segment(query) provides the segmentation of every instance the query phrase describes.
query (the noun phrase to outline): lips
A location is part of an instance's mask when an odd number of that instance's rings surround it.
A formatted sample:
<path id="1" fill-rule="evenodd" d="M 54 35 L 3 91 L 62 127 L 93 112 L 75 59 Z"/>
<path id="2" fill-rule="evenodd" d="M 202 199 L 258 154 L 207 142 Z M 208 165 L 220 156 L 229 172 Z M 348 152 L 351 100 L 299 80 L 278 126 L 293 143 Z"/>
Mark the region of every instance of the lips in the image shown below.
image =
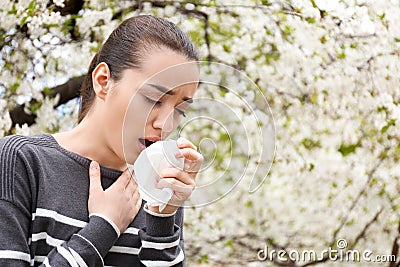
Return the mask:
<path id="1" fill-rule="evenodd" d="M 148 137 L 144 138 L 139 138 L 139 141 L 143 146 L 147 148 L 147 147 L 156 142 L 161 140 L 161 138 L 157 137 Z"/>

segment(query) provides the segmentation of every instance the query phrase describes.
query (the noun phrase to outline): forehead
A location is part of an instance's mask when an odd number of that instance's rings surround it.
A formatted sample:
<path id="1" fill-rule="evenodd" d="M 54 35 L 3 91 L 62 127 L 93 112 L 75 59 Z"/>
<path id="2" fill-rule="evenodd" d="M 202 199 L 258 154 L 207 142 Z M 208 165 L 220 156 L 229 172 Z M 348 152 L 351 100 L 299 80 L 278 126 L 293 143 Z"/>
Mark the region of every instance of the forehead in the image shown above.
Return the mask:
<path id="1" fill-rule="evenodd" d="M 198 63 L 193 61 L 188 60 L 185 56 L 168 49 L 160 49 L 149 54 L 142 66 L 142 70 L 146 77 L 144 84 L 154 84 L 161 85 L 167 88 L 173 89 L 174 88 L 183 86 L 197 84 L 199 80 L 199 70 Z"/>

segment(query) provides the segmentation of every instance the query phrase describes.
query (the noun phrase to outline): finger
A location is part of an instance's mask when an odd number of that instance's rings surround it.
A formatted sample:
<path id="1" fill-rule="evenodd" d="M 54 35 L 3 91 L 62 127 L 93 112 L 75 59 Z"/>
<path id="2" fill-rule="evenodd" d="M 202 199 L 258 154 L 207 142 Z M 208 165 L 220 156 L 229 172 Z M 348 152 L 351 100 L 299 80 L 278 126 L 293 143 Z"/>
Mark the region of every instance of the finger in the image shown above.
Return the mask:
<path id="1" fill-rule="evenodd" d="M 191 142 L 185 138 L 183 137 L 179 137 L 177 140 L 177 144 L 179 148 L 191 148 L 195 150 L 197 150 L 197 147 Z"/>
<path id="2" fill-rule="evenodd" d="M 116 183 L 115 181 L 116 186 L 120 186 L 121 188 L 125 189 L 130 181 L 133 180 L 131 172 L 130 173 L 129 169 L 126 169 L 117 180 Z"/>
<path id="3" fill-rule="evenodd" d="M 181 170 L 174 168 L 166 168 L 160 171 L 160 175 L 162 178 L 157 182 L 159 182 L 164 179 L 169 178 L 175 178 L 179 181 L 186 185 L 192 185 L 195 183 L 193 178 L 185 172 Z"/>
<path id="4" fill-rule="evenodd" d="M 188 193 L 192 192 L 195 187 L 195 185 L 193 184 L 189 185 L 185 184 L 178 180 L 173 178 L 163 178 L 157 183 L 156 187 L 159 189 L 165 188 L 169 188 L 173 190 L 174 191 L 184 193 Z"/>
<path id="5" fill-rule="evenodd" d="M 140 194 L 139 195 L 136 201 L 136 206 L 138 210 L 141 208 L 142 202 L 142 198 Z"/>
<path id="6" fill-rule="evenodd" d="M 134 184 L 132 177 L 125 188 L 125 193 L 130 196 L 134 196 L 136 188 Z"/>
<path id="7" fill-rule="evenodd" d="M 132 176 L 128 183 L 127 187 L 125 188 L 128 189 L 128 187 L 131 191 L 133 195 L 138 193 L 139 191 L 139 187 L 135 178 Z"/>
<path id="8" fill-rule="evenodd" d="M 141 195 L 138 190 L 135 189 L 133 194 L 133 198 L 135 202 L 141 201 Z"/>
<path id="9" fill-rule="evenodd" d="M 180 155 L 184 157 L 186 159 L 194 161 L 203 161 L 203 157 L 202 154 L 191 148 L 181 148 L 180 151 Z M 179 157 L 179 155 L 176 156 Z"/>
<path id="10" fill-rule="evenodd" d="M 100 168 L 99 164 L 95 161 L 93 161 L 90 163 L 89 172 L 90 183 L 89 188 L 90 192 L 103 191 L 103 189 L 101 183 L 101 179 Z"/>

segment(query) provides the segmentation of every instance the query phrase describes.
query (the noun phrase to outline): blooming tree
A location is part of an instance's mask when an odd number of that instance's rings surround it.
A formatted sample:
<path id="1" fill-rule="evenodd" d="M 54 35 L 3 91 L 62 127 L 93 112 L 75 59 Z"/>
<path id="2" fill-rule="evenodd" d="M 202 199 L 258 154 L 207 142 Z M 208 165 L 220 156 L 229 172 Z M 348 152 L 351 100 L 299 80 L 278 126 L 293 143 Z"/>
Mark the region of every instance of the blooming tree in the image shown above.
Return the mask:
<path id="1" fill-rule="evenodd" d="M 230 132 L 223 132 L 224 127 L 215 127 L 200 120 L 180 129 L 186 136 L 194 138 L 202 149 L 200 141 L 205 135 L 217 146 L 210 150 L 205 146 L 202 151 L 214 159 L 210 167 L 200 175 L 199 182 L 218 177 L 231 190 L 219 192 L 217 201 L 187 209 L 185 215 L 185 246 L 188 263 L 204 264 L 292 266 L 323 265 L 341 266 L 344 258 L 334 262 L 326 254 L 317 259 L 295 260 L 290 257 L 259 259 L 258 252 L 266 246 L 271 249 L 290 251 L 314 250 L 320 252 L 328 248 L 361 251 L 370 250 L 375 255 L 396 255 L 395 261 L 378 264 L 388 266 L 399 266 L 400 226 L 400 163 L 400 2 L 396 0 L 381 1 L 359 0 L 300 0 L 284 1 L 274 0 L 182 1 L 46 0 L 3 1 L 0 5 L 0 67 L 0 136 L 15 134 L 31 135 L 42 132 L 66 131 L 75 125 L 78 111 L 77 93 L 91 58 L 111 31 L 125 18 L 139 14 L 151 14 L 167 18 L 182 27 L 196 44 L 204 61 L 220 64 L 204 64 L 202 78 L 222 86 L 200 85 L 199 95 L 225 103 L 229 110 L 215 104 L 214 120 L 229 126 Z M 250 179 L 256 179 L 261 185 L 255 190 L 249 192 Z M 258 148 L 263 144 L 268 152 L 259 157 Z M 258 169 L 256 173 L 241 173 L 246 165 L 249 170 Z M 263 137 L 256 137 L 260 128 L 267 129 Z M 366 263 L 353 261 L 350 266 L 362 266 Z M 226 153 L 230 155 L 231 164 L 226 164 Z M 254 83 L 243 82 L 243 74 Z M 240 127 L 246 130 L 247 135 L 242 134 Z M 258 121 L 251 120 L 255 113 Z M 231 74 L 230 69 L 239 70 Z"/>

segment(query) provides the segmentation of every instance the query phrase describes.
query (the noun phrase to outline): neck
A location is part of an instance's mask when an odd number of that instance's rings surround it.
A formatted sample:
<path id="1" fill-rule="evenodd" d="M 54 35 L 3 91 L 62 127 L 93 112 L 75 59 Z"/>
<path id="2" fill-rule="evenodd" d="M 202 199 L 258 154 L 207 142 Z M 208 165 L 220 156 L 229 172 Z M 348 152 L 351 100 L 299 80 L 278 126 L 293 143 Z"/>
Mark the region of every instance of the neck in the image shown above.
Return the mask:
<path id="1" fill-rule="evenodd" d="M 84 118 L 76 127 L 69 131 L 55 134 L 53 136 L 62 147 L 70 151 L 90 159 L 98 162 L 102 166 L 123 171 L 126 167 L 125 161 L 120 158 L 116 152 L 108 142 L 103 133 L 102 125 L 94 125 L 92 120 Z"/>

